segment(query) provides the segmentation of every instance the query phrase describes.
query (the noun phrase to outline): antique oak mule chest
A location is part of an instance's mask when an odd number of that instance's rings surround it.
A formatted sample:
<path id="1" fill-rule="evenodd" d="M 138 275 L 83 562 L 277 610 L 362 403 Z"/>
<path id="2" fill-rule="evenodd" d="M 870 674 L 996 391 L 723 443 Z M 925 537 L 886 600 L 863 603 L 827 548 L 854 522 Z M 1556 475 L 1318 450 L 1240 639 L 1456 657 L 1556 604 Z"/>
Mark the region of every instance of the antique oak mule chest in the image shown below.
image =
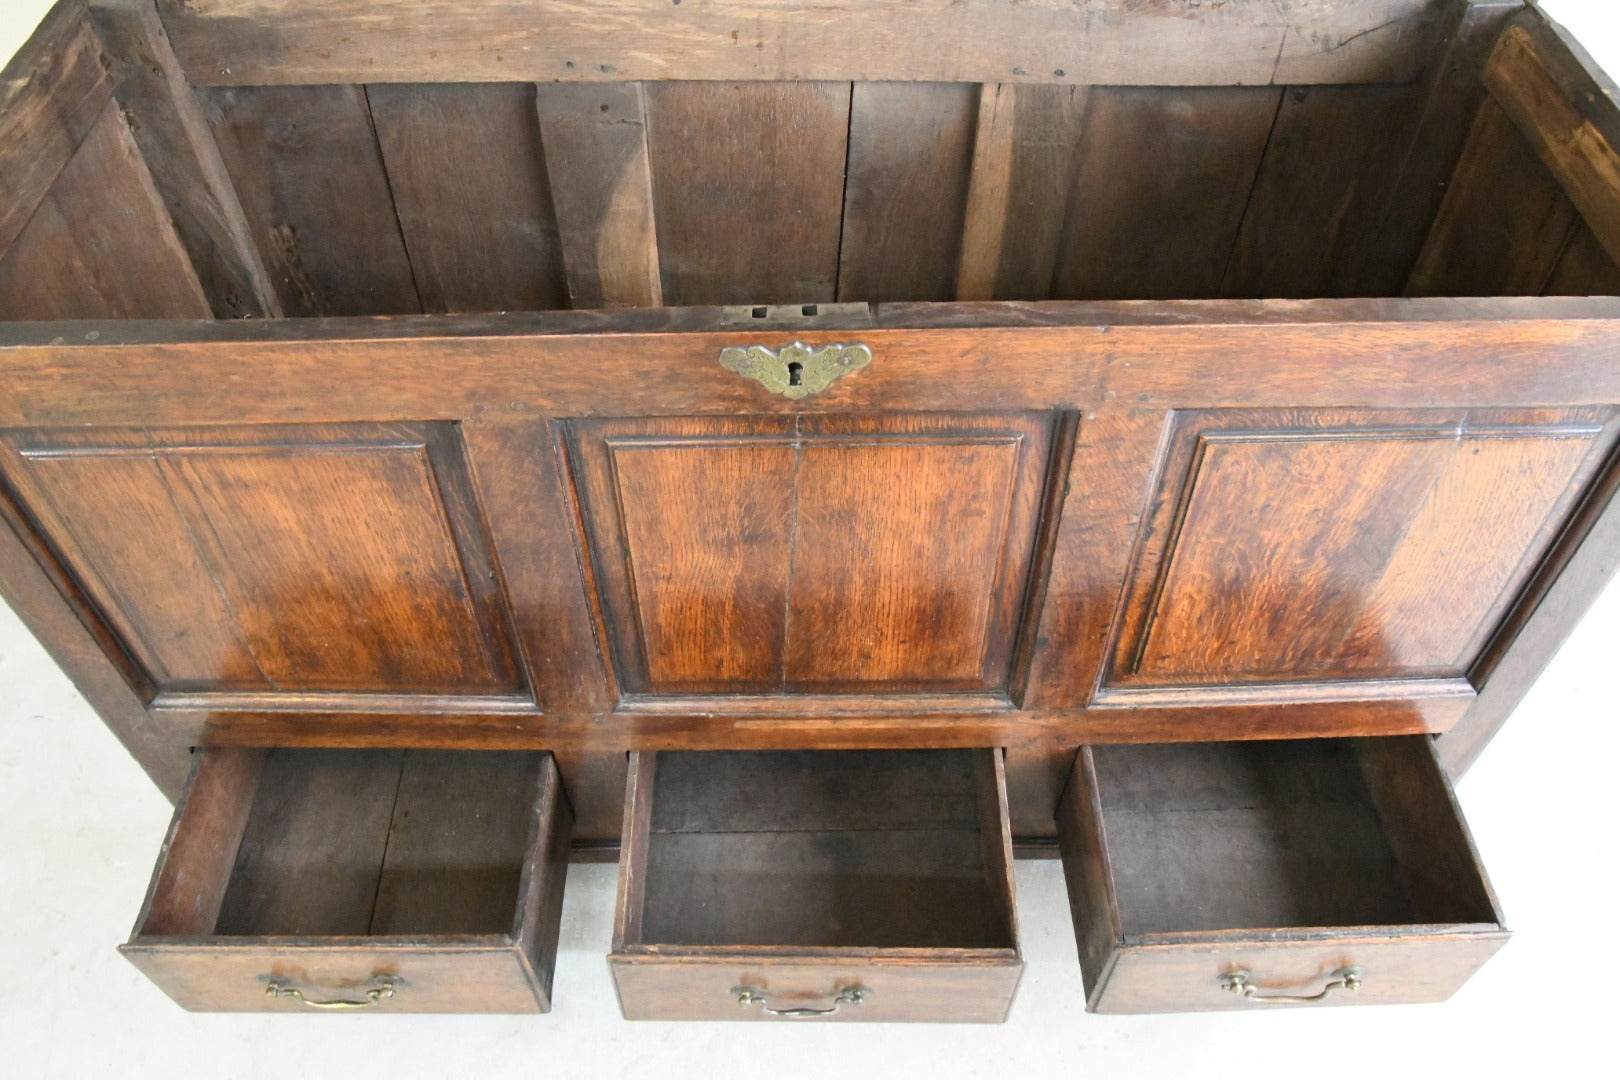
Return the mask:
<path id="1" fill-rule="evenodd" d="M 1022 970 L 1011 874 L 1014 852 L 1063 858 L 1089 1008 L 1137 1012 L 1444 999 L 1507 935 L 1450 788 L 1589 605 L 1620 547 L 1620 251 L 1620 123 L 1606 79 L 1533 6 L 1458 0 L 597 0 L 62 0 L 0 85 L 0 590 L 178 809 L 126 955 L 182 1005 L 205 1010 L 533 1011 L 547 1009 L 567 860 L 618 858 L 621 890 L 609 960 L 629 1018 L 1001 1020 Z"/>

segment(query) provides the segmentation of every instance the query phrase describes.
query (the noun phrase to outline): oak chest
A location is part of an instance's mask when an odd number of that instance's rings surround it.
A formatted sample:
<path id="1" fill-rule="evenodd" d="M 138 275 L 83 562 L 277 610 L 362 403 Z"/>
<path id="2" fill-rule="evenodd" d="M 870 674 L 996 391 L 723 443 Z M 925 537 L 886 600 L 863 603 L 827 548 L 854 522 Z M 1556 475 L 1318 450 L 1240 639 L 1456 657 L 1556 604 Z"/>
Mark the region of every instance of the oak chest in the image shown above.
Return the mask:
<path id="1" fill-rule="evenodd" d="M 125 954 L 180 1004 L 196 1010 L 546 1011 L 568 860 L 618 859 L 621 884 L 609 960 L 628 1019 L 1001 1020 L 1013 1003 L 1022 963 L 1011 868 L 1016 856 L 1063 859 L 1089 1009 L 1140 1012 L 1443 1000 L 1501 946 L 1507 930 L 1450 789 L 1576 623 L 1620 553 L 1620 120 L 1607 78 L 1534 7 L 1492 0 L 989 0 L 856 3 L 446 0 L 62 0 L 0 84 L 0 591 L 178 809 Z"/>

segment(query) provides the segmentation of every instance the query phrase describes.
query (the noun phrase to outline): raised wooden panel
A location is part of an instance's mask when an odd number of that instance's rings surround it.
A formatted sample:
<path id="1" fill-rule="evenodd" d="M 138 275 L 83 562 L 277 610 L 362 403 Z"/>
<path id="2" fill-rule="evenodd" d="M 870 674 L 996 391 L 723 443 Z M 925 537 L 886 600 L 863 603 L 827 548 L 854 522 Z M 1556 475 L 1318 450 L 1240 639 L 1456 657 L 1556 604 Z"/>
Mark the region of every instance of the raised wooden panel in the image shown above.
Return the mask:
<path id="1" fill-rule="evenodd" d="M 161 692 L 299 692 L 494 693 L 521 691 L 506 616 L 496 593 L 494 564 L 479 526 L 459 444 L 448 427 L 367 427 L 18 433 L 8 440 L 10 477 L 50 543 Z"/>
<path id="2" fill-rule="evenodd" d="M 796 447 L 784 437 L 780 441 L 710 442 L 609 442 L 633 592 L 630 598 L 648 683 L 664 689 L 778 689 L 783 679 L 781 660 L 786 622 L 783 599 L 789 579 Z"/>
<path id="3" fill-rule="evenodd" d="M 576 486 L 618 680 L 631 694 L 1009 693 L 1014 650 L 1022 625 L 1052 432 L 1050 417 L 999 416 L 776 417 L 579 422 L 569 425 Z"/>
<path id="4" fill-rule="evenodd" d="M 1559 527 L 1599 457 L 1605 409 L 1524 412 L 1305 412 L 1243 411 L 1187 413 L 1177 417 L 1127 596 L 1109 686 L 1183 686 L 1410 678 L 1461 679 Z"/>

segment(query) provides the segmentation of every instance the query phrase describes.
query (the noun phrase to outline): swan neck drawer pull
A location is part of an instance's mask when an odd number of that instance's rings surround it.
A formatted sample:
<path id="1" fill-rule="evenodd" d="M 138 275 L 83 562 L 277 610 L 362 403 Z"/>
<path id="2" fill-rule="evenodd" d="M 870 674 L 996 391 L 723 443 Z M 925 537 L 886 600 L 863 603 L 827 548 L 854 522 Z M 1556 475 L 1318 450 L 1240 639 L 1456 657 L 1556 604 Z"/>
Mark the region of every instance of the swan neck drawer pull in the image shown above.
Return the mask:
<path id="1" fill-rule="evenodd" d="M 370 1008 L 379 1004 L 382 1000 L 395 997 L 396 985 L 392 979 L 378 978 L 375 985 L 364 992 L 364 999 L 344 999 L 324 1001 L 310 999 L 299 989 L 272 980 L 266 987 L 266 996 L 272 998 L 288 998 L 293 999 L 310 1008 L 333 1011 L 352 1011 Z"/>
<path id="2" fill-rule="evenodd" d="M 1335 990 L 1350 992 L 1358 991 L 1362 987 L 1363 971 L 1358 967 L 1349 966 L 1336 969 L 1320 992 L 1312 995 L 1261 994 L 1251 981 L 1250 973 L 1243 970 L 1232 971 L 1221 976 L 1219 982 L 1220 988 L 1256 1004 L 1302 1004 L 1323 1001 Z"/>
<path id="3" fill-rule="evenodd" d="M 842 1006 L 858 1006 L 871 997 L 871 991 L 858 985 L 847 986 L 840 989 L 829 1008 L 815 1008 L 801 1007 L 780 1009 L 771 1007 L 764 991 L 756 987 L 744 985 L 731 989 L 741 1007 L 759 1006 L 763 1013 L 774 1016 L 792 1018 L 807 1018 L 831 1015 L 839 1011 Z"/>

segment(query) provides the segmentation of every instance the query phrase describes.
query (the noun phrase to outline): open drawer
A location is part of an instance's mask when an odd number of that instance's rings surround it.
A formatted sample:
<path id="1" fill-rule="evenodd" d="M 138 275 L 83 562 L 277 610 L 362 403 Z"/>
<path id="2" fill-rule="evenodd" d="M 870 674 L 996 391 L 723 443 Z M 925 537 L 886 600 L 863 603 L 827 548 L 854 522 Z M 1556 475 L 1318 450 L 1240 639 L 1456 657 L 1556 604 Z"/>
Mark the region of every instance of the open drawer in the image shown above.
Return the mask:
<path id="1" fill-rule="evenodd" d="M 655 752 L 632 754 L 611 968 L 628 1019 L 743 1020 L 786 1018 L 835 1020 L 1001 1022 L 1005 1017 L 1020 975 L 1004 771 L 998 750 L 929 750 L 925 751 Z"/>
<path id="2" fill-rule="evenodd" d="M 1132 1013 L 1255 1008 L 1276 1004 L 1406 1003 L 1445 1000 L 1500 947 L 1508 935 L 1445 776 L 1426 736 L 1386 738 L 1082 747 L 1059 809 L 1060 840 L 1090 1011 Z"/>
<path id="3" fill-rule="evenodd" d="M 148 897 L 125 954 L 182 1007 L 202 1011 L 538 1012 L 548 1011 L 572 818 L 554 762 L 545 752 L 201 749 L 158 862 Z"/>

